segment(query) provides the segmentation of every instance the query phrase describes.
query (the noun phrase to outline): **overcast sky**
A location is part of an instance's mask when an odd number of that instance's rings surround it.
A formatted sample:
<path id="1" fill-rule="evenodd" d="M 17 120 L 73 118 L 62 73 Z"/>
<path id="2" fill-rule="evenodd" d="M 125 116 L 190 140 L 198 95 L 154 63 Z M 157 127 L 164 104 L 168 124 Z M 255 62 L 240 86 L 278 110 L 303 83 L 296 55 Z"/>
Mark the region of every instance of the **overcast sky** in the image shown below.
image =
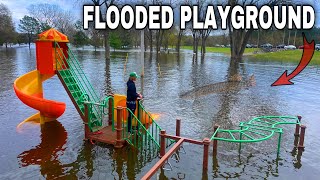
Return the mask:
<path id="1" fill-rule="evenodd" d="M 32 4 L 43 3 L 56 4 L 60 6 L 63 9 L 71 11 L 75 16 L 78 19 L 82 19 L 82 2 L 85 0 L 33 0 L 0 0 L 0 3 L 7 5 L 12 13 L 14 22 L 15 22 L 16 26 L 19 22 L 19 21 L 24 15 L 28 15 L 29 14 L 27 8 Z M 313 5 L 317 13 L 316 16 L 316 25 L 319 26 L 320 24 L 320 0 L 296 0 L 296 2 L 305 4 L 307 3 Z"/>
<path id="2" fill-rule="evenodd" d="M 12 13 L 13 19 L 16 25 L 17 24 L 18 24 L 20 19 L 22 19 L 24 15 L 29 15 L 29 13 L 27 9 L 31 4 L 46 3 L 51 4 L 55 4 L 59 5 L 62 9 L 71 11 L 75 16 L 75 17 L 79 19 L 82 18 L 82 4 L 80 0 L 32 0 L 0 0 L 0 3 L 2 3 L 8 6 L 8 7 Z"/>

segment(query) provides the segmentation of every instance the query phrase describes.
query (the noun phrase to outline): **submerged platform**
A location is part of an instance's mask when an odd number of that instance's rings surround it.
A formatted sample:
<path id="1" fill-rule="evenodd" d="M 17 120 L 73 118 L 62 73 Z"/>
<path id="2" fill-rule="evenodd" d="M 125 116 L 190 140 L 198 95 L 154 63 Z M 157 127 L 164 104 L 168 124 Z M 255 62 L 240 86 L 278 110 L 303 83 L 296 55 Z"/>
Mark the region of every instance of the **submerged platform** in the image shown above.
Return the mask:
<path id="1" fill-rule="evenodd" d="M 112 126 L 107 126 L 103 128 L 98 132 L 100 133 L 89 133 L 87 138 L 91 140 L 93 140 L 97 142 L 100 142 L 108 144 L 115 146 L 116 144 L 116 131 L 112 131 Z M 121 141 L 122 146 L 123 144 L 124 146 L 126 142 L 124 141 L 125 140 Z"/>

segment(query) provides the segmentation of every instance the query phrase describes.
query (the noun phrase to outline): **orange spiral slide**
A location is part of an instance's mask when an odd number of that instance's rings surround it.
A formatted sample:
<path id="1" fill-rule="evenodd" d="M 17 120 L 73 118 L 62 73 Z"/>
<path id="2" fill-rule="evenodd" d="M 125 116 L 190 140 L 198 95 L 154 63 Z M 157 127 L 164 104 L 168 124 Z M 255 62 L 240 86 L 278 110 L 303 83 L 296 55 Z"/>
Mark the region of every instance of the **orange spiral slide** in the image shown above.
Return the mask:
<path id="1" fill-rule="evenodd" d="M 35 70 L 30 72 L 23 75 L 15 80 L 14 85 L 14 90 L 17 96 L 22 102 L 30 107 L 39 111 L 40 112 L 25 120 L 26 121 L 39 118 L 41 123 L 57 119 L 59 117 L 64 113 L 66 107 L 66 103 L 51 100 L 43 99 L 43 92 L 42 83 L 53 76 L 54 74 L 50 75 L 46 75 L 40 74 L 38 70 Z"/>

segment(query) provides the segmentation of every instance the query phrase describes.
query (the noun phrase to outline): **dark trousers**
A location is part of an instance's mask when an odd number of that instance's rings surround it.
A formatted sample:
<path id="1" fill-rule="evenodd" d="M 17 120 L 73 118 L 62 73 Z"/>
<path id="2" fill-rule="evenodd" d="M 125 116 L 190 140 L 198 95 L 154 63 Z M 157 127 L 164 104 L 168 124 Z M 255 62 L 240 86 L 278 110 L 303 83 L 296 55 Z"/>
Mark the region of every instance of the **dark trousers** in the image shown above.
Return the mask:
<path id="1" fill-rule="evenodd" d="M 128 127 L 128 132 L 131 132 L 132 124 L 132 118 L 133 118 L 131 113 L 129 111 L 128 113 L 128 117 L 127 122 L 128 126 L 127 129 Z M 136 108 L 136 104 L 128 104 L 127 102 L 127 108 L 130 109 L 133 114 L 135 113 Z"/>

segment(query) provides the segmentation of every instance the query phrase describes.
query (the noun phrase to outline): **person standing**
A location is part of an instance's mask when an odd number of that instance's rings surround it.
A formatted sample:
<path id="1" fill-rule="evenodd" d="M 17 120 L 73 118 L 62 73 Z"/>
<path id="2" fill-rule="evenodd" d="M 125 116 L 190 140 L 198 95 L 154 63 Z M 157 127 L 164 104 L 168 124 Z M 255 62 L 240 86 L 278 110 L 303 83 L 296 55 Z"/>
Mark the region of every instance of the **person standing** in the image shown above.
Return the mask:
<path id="1" fill-rule="evenodd" d="M 138 98 L 142 98 L 141 94 L 137 93 L 136 90 L 135 82 L 138 77 L 137 73 L 135 72 L 131 72 L 129 76 L 129 78 L 127 82 L 127 100 L 126 104 L 128 109 L 134 114 L 136 109 L 136 102 Z M 130 112 L 128 112 L 128 132 L 130 132 L 131 134 L 132 119 L 133 118 Z"/>

